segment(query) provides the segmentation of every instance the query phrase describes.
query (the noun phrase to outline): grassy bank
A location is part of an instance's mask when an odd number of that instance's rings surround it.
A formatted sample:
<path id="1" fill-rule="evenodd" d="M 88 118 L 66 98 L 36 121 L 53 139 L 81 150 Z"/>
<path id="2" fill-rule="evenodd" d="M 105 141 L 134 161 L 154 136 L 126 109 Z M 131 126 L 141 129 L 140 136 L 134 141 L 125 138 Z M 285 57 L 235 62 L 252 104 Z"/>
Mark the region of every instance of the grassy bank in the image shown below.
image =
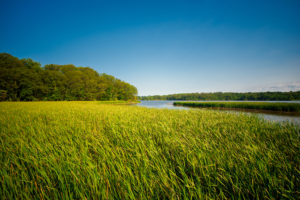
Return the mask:
<path id="1" fill-rule="evenodd" d="M 300 115 L 300 104 L 298 103 L 282 103 L 262 102 L 174 102 L 174 105 L 179 106 L 197 107 L 206 108 L 232 108 L 247 109 L 266 110 L 270 111 L 287 112 L 292 112 L 299 113 Z"/>
<path id="2" fill-rule="evenodd" d="M 1 102 L 0 107 L 0 196 L 4 199 L 66 199 L 70 198 L 83 199 L 190 199 L 210 198 L 275 199 L 283 198 L 296 199 L 299 194 L 299 144 L 299 127 L 289 124 L 279 124 L 267 122 L 254 116 L 229 114 L 206 110 L 162 110 L 122 105 L 110 105 L 97 102 Z"/>
<path id="3" fill-rule="evenodd" d="M 141 101 L 138 100 L 134 101 L 126 101 L 118 100 L 116 101 L 95 101 L 98 102 L 100 104 L 106 104 L 121 105 L 128 105 L 137 104 L 141 102 Z"/>

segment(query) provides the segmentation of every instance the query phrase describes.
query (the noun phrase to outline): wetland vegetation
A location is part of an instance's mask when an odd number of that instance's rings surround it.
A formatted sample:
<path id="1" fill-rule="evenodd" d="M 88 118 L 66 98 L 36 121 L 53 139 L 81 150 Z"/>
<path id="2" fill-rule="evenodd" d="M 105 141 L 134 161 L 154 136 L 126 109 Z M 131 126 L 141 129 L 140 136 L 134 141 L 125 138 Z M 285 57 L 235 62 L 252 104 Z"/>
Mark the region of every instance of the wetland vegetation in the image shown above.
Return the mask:
<path id="1" fill-rule="evenodd" d="M 282 112 L 288 112 L 298 114 L 300 115 L 300 103 L 290 103 L 270 102 L 219 102 L 190 102 L 186 101 L 188 102 L 174 102 L 173 104 L 176 106 L 198 107 L 201 108 L 221 108 L 236 109 L 234 108 L 240 109 L 261 110 L 271 111 Z"/>
<path id="2" fill-rule="evenodd" d="M 134 106 L 110 104 L 111 102 L 84 101 L 86 102 L 0 102 L 0 167 L 0 195 L 8 199 L 150 199 L 223 199 L 227 198 L 238 199 L 297 199 L 300 179 L 299 168 L 300 164 L 299 155 L 299 127 L 289 123 L 273 123 L 251 115 L 225 113 L 212 110 L 180 110 L 152 109 Z"/>

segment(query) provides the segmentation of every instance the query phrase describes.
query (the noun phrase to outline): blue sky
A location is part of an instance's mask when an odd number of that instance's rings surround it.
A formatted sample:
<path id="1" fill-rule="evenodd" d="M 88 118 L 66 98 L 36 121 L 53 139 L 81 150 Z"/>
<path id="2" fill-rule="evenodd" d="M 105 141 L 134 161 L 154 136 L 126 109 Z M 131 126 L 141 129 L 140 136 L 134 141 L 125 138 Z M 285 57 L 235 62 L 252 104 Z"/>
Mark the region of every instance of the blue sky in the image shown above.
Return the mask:
<path id="1" fill-rule="evenodd" d="M 68 1 L 24 0 L 0 0 L 0 52 L 6 52 L 21 58 L 29 57 L 43 64 L 74 64 L 78 66 L 88 66 L 98 71 L 113 75 L 136 86 L 140 95 L 167 94 L 189 92 L 203 92 L 232 91 L 236 92 L 276 90 L 300 90 L 300 1 L 296 0 L 206 0 L 192 1 L 186 0 L 158 1 L 154 0 L 126 1 L 107 0 L 103 1 L 80 1 L 72 0 Z"/>

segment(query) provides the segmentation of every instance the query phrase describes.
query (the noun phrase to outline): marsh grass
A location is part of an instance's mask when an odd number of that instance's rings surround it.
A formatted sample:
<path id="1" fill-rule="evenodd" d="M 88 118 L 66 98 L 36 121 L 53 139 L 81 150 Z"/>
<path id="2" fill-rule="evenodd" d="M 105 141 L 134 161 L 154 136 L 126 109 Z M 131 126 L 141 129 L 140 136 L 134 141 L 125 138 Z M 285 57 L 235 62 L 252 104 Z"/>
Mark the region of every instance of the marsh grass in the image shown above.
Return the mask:
<path id="1" fill-rule="evenodd" d="M 162 110 L 122 105 L 101 104 L 97 102 L 1 102 L 0 107 L 0 178 L 0 194 L 3 199 L 159 199 L 224 199 L 228 198 L 239 199 L 297 199 L 299 195 L 299 127 L 287 123 L 281 124 L 268 122 L 254 116 L 226 113 L 204 110 Z"/>
<path id="2" fill-rule="evenodd" d="M 263 110 L 270 111 L 287 112 L 291 112 L 300 114 L 300 103 L 288 103 L 258 102 L 174 102 L 173 104 L 176 106 L 198 107 L 203 108 L 229 108 L 248 109 Z"/>

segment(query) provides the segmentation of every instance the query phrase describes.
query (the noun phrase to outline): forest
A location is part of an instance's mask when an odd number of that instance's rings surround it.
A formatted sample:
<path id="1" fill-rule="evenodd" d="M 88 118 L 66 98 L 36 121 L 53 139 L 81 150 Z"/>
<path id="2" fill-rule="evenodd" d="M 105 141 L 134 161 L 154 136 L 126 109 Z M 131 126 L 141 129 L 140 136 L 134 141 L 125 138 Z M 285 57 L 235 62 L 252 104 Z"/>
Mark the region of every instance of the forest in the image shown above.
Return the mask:
<path id="1" fill-rule="evenodd" d="M 300 100 L 300 91 L 291 91 L 289 92 L 258 92 L 236 93 L 230 92 L 200 93 L 186 93 L 176 94 L 164 95 L 144 96 L 140 96 L 139 99 L 142 100 L 240 100 L 261 101 L 281 101 Z"/>
<path id="2" fill-rule="evenodd" d="M 68 100 L 136 100 L 137 90 L 135 86 L 120 80 L 113 76 L 102 73 L 100 74 L 96 71 L 88 67 L 77 67 L 72 64 L 63 65 L 53 64 L 48 64 L 42 67 L 40 63 L 28 58 L 19 59 L 7 53 L 0 53 L 0 101 L 36 101 L 47 100 L 51 101 Z"/>

